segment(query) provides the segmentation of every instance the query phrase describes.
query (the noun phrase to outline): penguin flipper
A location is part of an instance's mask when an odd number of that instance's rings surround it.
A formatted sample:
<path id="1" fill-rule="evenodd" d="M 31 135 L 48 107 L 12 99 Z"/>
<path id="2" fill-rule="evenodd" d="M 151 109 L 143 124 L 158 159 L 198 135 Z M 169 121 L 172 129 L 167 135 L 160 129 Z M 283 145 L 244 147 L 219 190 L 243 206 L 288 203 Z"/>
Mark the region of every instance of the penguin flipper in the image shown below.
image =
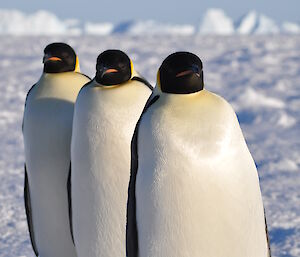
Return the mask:
<path id="1" fill-rule="evenodd" d="M 35 241 L 33 226 L 32 215 L 32 210 L 31 206 L 30 193 L 28 179 L 26 164 L 24 166 L 25 171 L 24 178 L 24 197 L 25 209 L 26 213 L 27 221 L 30 237 L 33 250 L 36 256 L 39 256 Z"/>
<path id="2" fill-rule="evenodd" d="M 74 72 L 81 75 L 89 79 L 90 80 L 92 79 L 87 75 L 80 72 Z"/>
<path id="3" fill-rule="evenodd" d="M 131 144 L 131 172 L 128 191 L 127 213 L 126 236 L 126 257 L 138 257 L 138 240 L 136 220 L 136 208 L 135 189 L 135 185 L 138 165 L 137 152 L 137 134 L 138 130 L 139 122 L 138 122 L 135 129 Z"/>
<path id="4" fill-rule="evenodd" d="M 70 162 L 69 171 L 67 183 L 68 198 L 68 202 L 69 218 L 69 223 L 71 235 L 73 243 L 75 246 L 74 240 L 73 231 L 72 212 L 72 201 L 71 192 L 72 194 L 71 187 L 71 164 Z"/>
<path id="5" fill-rule="evenodd" d="M 159 97 L 158 95 L 154 96 L 151 95 L 148 100 L 146 104 L 139 120 L 137 123 L 131 143 L 131 171 L 128 192 L 127 213 L 126 236 L 126 257 L 138 257 L 138 237 L 136 219 L 136 196 L 135 192 L 136 186 L 136 179 L 138 168 L 138 144 L 137 144 L 139 124 L 143 115 L 150 106 L 155 102 L 156 102 Z"/>
<path id="6" fill-rule="evenodd" d="M 29 90 L 26 96 L 24 107 L 24 111 L 25 110 L 28 97 L 33 88 L 37 85 L 35 83 Z M 23 116 L 22 127 L 22 132 L 24 129 L 24 118 Z"/>
<path id="7" fill-rule="evenodd" d="M 265 226 L 265 228 L 267 241 L 268 251 L 268 257 L 271 257 L 271 250 L 269 238 L 268 227 L 266 219 L 265 209 L 264 212 Z"/>
<path id="8" fill-rule="evenodd" d="M 135 76 L 130 80 L 137 81 L 138 81 L 144 84 L 145 84 L 152 92 L 154 88 L 153 87 L 146 79 L 142 77 Z"/>

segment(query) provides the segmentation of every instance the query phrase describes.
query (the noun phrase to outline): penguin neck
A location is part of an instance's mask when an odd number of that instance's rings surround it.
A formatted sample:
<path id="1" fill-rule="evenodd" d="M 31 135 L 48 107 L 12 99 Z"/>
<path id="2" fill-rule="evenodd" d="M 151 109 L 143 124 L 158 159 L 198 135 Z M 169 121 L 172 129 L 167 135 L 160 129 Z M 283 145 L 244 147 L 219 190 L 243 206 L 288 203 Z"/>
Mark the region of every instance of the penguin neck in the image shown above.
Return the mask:
<path id="1" fill-rule="evenodd" d="M 182 94 L 172 93 L 163 92 L 159 84 L 157 84 L 153 92 L 154 92 L 159 95 L 163 98 L 172 100 L 181 99 L 193 99 L 198 96 L 206 92 L 209 92 L 205 89 L 203 89 L 193 93 Z"/>
<path id="2" fill-rule="evenodd" d="M 100 83 L 96 80 L 96 76 L 93 80 L 95 86 L 102 89 L 109 89 L 116 88 L 122 84 L 112 85 L 104 85 Z"/>
<path id="3" fill-rule="evenodd" d="M 131 76 L 130 80 L 131 79 L 136 76 L 140 76 L 138 72 L 136 71 L 134 67 L 132 67 L 132 71 L 131 74 L 132 72 Z"/>
<path id="4" fill-rule="evenodd" d="M 70 74 L 74 74 L 76 72 L 72 71 L 67 71 L 69 72 L 52 73 L 47 73 L 43 72 L 38 82 L 41 83 L 42 81 L 56 79 L 64 78 Z"/>
<path id="5" fill-rule="evenodd" d="M 65 72 L 51 73 L 49 73 L 43 72 L 41 77 L 46 77 L 44 78 L 48 77 L 52 77 L 62 75 L 74 73 L 77 71 L 67 71 Z"/>

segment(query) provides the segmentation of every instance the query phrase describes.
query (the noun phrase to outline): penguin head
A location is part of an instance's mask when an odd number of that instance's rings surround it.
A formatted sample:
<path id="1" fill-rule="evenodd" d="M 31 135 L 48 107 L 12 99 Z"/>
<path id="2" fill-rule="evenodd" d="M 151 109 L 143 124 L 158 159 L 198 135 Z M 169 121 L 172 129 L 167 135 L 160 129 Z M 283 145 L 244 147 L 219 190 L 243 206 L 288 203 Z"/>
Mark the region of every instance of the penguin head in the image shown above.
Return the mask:
<path id="1" fill-rule="evenodd" d="M 97 59 L 96 71 L 96 75 L 95 80 L 99 83 L 105 86 L 109 86 L 114 85 L 121 84 L 127 81 L 131 78 L 133 70 L 133 66 L 131 61 L 129 57 L 123 52 L 119 50 L 106 50 L 99 55 Z"/>
<path id="2" fill-rule="evenodd" d="M 200 91 L 204 88 L 203 75 L 203 67 L 202 62 L 199 57 L 192 53 L 186 52 L 175 52 L 167 57 L 163 62 L 160 67 L 158 73 L 157 79 L 157 83 L 160 88 L 162 92 L 166 93 L 179 94 L 187 94 L 194 93 Z"/>
<path id="3" fill-rule="evenodd" d="M 79 71 L 79 64 L 78 59 L 75 52 L 72 47 L 67 44 L 63 43 L 54 43 L 47 45 L 44 51 L 43 64 L 44 62 L 44 72 L 47 73 L 58 73 L 72 71 Z"/>

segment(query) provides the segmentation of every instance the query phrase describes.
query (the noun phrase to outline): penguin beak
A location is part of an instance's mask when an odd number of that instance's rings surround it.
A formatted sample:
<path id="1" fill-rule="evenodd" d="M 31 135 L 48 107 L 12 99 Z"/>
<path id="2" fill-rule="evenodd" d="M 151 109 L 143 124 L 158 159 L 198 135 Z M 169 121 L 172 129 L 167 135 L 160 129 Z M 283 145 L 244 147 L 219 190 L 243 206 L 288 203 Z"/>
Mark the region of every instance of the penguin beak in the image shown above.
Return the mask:
<path id="1" fill-rule="evenodd" d="M 194 74 L 199 77 L 200 77 L 199 71 L 197 67 L 190 67 L 192 68 L 178 73 L 176 74 L 176 78 L 181 77 L 195 73 Z"/>
<path id="2" fill-rule="evenodd" d="M 49 56 L 45 55 L 43 59 L 43 63 L 50 61 L 62 61 L 62 59 L 58 57 L 53 56 Z"/>
<path id="3" fill-rule="evenodd" d="M 176 74 L 176 77 L 180 77 L 191 74 L 194 72 L 191 70 L 185 70 L 187 71 L 183 71 Z"/>
<path id="4" fill-rule="evenodd" d="M 116 73 L 120 72 L 116 69 L 111 68 L 109 69 L 104 70 L 103 74 L 102 72 L 102 77 L 107 74 L 114 73 Z"/>
<path id="5" fill-rule="evenodd" d="M 111 73 L 116 73 L 119 71 L 116 69 L 107 69 L 104 73 L 104 74 Z"/>

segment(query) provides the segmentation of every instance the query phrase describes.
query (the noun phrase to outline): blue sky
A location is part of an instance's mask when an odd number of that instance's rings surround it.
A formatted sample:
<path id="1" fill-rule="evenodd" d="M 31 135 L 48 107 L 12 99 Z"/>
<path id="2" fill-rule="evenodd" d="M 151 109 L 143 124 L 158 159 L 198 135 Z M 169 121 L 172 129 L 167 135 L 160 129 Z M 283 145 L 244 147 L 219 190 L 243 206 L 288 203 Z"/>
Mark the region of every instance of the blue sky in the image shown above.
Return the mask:
<path id="1" fill-rule="evenodd" d="M 76 18 L 85 21 L 109 21 L 114 23 L 126 20 L 137 19 L 153 19 L 165 22 L 180 23 L 188 23 L 195 24 L 199 23 L 206 9 L 213 7 L 224 9 L 227 14 L 233 18 L 236 19 L 248 11 L 254 9 L 271 17 L 279 23 L 286 20 L 300 22 L 300 0 L 287 0 L 283 1 L 275 0 L 250 0 L 246 1 L 236 0 L 219 1 L 215 0 L 206 1 L 196 0 L 185 1 L 167 0 L 153 0 L 149 1 L 135 0 L 110 0 L 106 1 L 102 0 L 72 0 L 17 0 L 1 0 L 0 8 L 12 8 L 21 10 L 27 13 L 31 13 L 40 9 L 45 9 L 54 13 L 61 18 Z"/>

